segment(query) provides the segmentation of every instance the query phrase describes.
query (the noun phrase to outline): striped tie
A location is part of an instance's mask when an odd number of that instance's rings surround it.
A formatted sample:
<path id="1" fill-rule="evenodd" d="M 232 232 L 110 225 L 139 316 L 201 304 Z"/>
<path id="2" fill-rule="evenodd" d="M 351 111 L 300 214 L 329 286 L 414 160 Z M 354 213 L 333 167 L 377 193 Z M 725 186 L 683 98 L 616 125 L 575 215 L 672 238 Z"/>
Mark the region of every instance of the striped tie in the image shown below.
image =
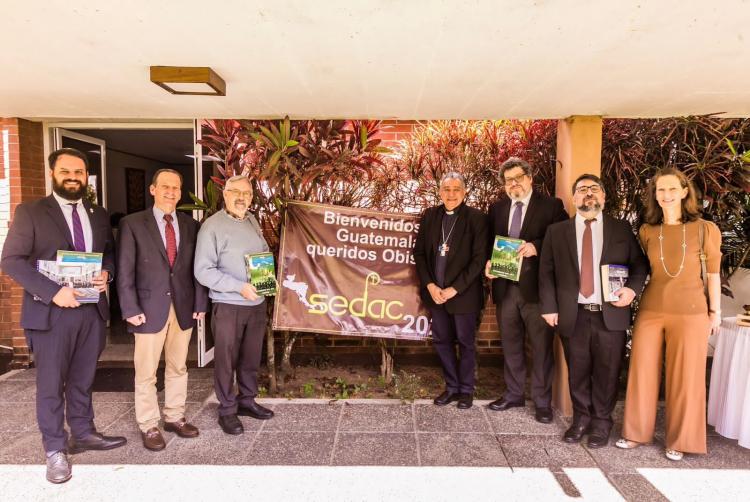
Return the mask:
<path id="1" fill-rule="evenodd" d="M 86 248 L 83 229 L 80 217 L 77 211 L 77 203 L 68 203 L 72 208 L 73 237 L 74 241 L 74 245 L 75 251 L 80 252 L 85 252 Z"/>
<path id="2" fill-rule="evenodd" d="M 166 223 L 165 230 L 166 249 L 167 255 L 169 261 L 170 267 L 173 267 L 176 257 L 177 252 L 176 237 L 172 221 L 173 218 L 171 214 L 165 214 L 164 219 Z"/>

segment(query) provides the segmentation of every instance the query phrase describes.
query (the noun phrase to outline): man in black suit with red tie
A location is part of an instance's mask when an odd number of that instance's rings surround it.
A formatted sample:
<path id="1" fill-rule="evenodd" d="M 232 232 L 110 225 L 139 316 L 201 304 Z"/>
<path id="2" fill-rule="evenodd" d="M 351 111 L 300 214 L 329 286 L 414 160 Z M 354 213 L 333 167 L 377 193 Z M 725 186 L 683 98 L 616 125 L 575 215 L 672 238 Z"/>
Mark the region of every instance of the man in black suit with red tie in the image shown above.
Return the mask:
<path id="1" fill-rule="evenodd" d="M 61 484 L 71 478 L 71 469 L 66 454 L 89 450 L 104 450 L 122 446 L 127 440 L 123 437 L 107 437 L 96 432 L 91 394 L 97 362 L 105 344 L 105 321 L 109 319 L 109 307 L 105 293 L 106 284 L 112 280 L 115 267 L 114 246 L 108 214 L 105 209 L 91 204 L 85 199 L 88 183 L 88 164 L 85 155 L 77 150 L 65 148 L 52 152 L 49 157 L 53 194 L 36 201 L 21 204 L 17 208 L 3 248 L 1 268 L 25 289 L 20 321 L 37 367 L 36 384 L 37 419 L 47 457 L 47 480 Z M 81 294 L 70 287 L 58 285 L 37 270 L 37 260 L 55 260 L 58 250 L 103 253 L 102 273 L 93 280 L 100 293 L 98 304 L 81 304 L 77 299 Z M 69 442 L 63 419 L 67 419 L 71 434 Z"/>
<path id="2" fill-rule="evenodd" d="M 553 350 L 553 331 L 542 319 L 539 306 L 538 277 L 539 255 L 541 251 L 543 238 L 548 226 L 568 218 L 560 199 L 544 195 L 533 190 L 531 166 L 525 161 L 513 156 L 501 165 L 499 174 L 507 195 L 496 202 L 489 208 L 490 232 L 490 242 L 497 235 L 524 240 L 518 252 L 523 258 L 519 282 L 494 277 L 489 274 L 490 260 L 486 264 L 485 275 L 492 280 L 492 295 L 496 308 L 497 323 L 500 329 L 504 360 L 504 376 L 506 391 L 502 397 L 488 405 L 491 410 L 501 411 L 520 406 L 525 406 L 526 356 L 526 341 L 531 348 L 531 397 L 535 406 L 535 419 L 542 423 L 551 423 L 553 419 L 551 404 L 552 375 L 554 363 Z"/>
<path id="3" fill-rule="evenodd" d="M 631 302 L 642 291 L 649 269 L 649 265 L 627 221 L 615 219 L 602 213 L 605 200 L 605 193 L 599 177 L 585 173 L 577 179 L 573 186 L 574 202 L 577 212 L 574 218 L 551 225 L 548 229 L 544 241 L 540 260 L 539 283 L 542 316 L 550 326 L 556 327 L 561 337 L 568 367 L 570 392 L 574 410 L 573 424 L 563 435 L 563 440 L 569 443 L 580 442 L 584 434 L 589 433 L 588 445 L 591 449 L 607 446 L 612 424 L 611 414 L 617 400 L 618 380 L 626 342 L 626 331 L 631 325 Z M 619 300 L 607 301 L 602 294 L 601 265 L 623 265 L 628 267 L 628 276 L 625 286 L 614 292 Z"/>
<path id="4" fill-rule="evenodd" d="M 465 205 L 466 185 L 462 175 L 450 171 L 440 180 L 440 196 L 443 204 L 426 209 L 422 217 L 414 249 L 414 256 L 420 283 L 420 295 L 431 314 L 431 328 L 434 347 L 440 359 L 447 389 L 433 401 L 439 407 L 458 400 L 457 408 L 468 409 L 473 403 L 475 360 L 475 335 L 478 315 L 484 305 L 485 298 L 481 275 L 487 256 L 487 227 L 486 216 L 480 211 Z M 460 359 L 456 353 L 456 342 L 460 350 Z"/>
<path id="5" fill-rule="evenodd" d="M 117 286 L 122 314 L 135 338 L 134 360 L 135 372 L 135 414 L 145 448 L 154 451 L 163 450 L 167 445 L 158 426 L 160 418 L 156 387 L 156 374 L 163 351 L 165 361 L 165 380 L 164 429 L 184 438 L 196 438 L 200 431 L 185 419 L 185 409 L 188 378 L 186 360 L 195 320 L 204 318 L 208 301 L 207 290 L 195 280 L 193 273 L 194 256 L 199 224 L 192 217 L 175 210 L 181 198 L 182 174 L 172 169 L 160 169 L 153 176 L 150 191 L 154 198 L 154 205 L 150 209 L 129 215 L 121 220 L 118 238 L 118 271 Z"/>

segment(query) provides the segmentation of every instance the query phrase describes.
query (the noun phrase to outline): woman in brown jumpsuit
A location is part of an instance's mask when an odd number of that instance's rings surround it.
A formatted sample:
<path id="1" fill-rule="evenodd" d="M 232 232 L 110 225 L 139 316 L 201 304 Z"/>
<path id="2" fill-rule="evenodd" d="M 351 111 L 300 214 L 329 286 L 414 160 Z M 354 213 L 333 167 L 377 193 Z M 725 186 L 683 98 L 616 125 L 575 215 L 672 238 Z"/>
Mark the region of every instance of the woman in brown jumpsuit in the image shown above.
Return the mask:
<path id="1" fill-rule="evenodd" d="M 634 327 L 632 352 L 628 380 L 622 438 L 615 445 L 628 449 L 653 441 L 661 372 L 662 357 L 665 353 L 666 421 L 666 457 L 672 460 L 680 460 L 685 452 L 706 454 L 706 406 L 705 373 L 708 335 L 721 324 L 719 275 L 721 234 L 715 224 L 701 219 L 694 187 L 684 174 L 674 169 L 663 169 L 656 174 L 649 184 L 646 203 L 645 223 L 639 230 L 641 244 L 650 261 L 651 275 L 642 297 Z M 700 237 L 701 231 L 706 262 L 709 302 L 704 292 L 700 259 L 701 250 Z"/>

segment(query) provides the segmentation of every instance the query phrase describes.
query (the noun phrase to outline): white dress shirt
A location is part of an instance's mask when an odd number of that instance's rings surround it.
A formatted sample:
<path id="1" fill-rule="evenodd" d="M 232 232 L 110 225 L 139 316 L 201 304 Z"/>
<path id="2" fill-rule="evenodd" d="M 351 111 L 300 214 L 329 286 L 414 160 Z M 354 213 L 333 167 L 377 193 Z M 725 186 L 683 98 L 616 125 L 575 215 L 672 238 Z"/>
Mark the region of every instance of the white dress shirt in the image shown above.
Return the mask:
<path id="1" fill-rule="evenodd" d="M 523 227 L 523 223 L 528 207 L 530 199 L 532 195 L 533 189 L 522 199 L 516 200 L 510 197 L 510 209 L 508 221 L 508 232 L 510 232 L 511 224 L 512 226 L 513 215 L 515 211 L 517 202 L 521 202 L 523 204 L 521 208 L 521 228 Z"/>
<path id="2" fill-rule="evenodd" d="M 82 226 L 86 252 L 92 252 L 93 240 L 92 228 L 87 211 L 82 202 L 82 199 L 75 201 L 65 199 L 53 191 L 53 196 L 60 206 L 70 232 L 71 239 L 74 243 L 74 235 L 72 215 L 73 208 L 70 204 L 77 203 L 76 209 Z"/>
<path id="3" fill-rule="evenodd" d="M 589 304 L 594 303 L 602 305 L 601 276 L 600 263 L 603 244 L 603 216 L 600 212 L 591 224 L 593 250 L 593 269 L 594 291 L 592 295 L 588 297 L 584 297 L 579 290 L 578 299 L 578 303 Z M 579 275 L 581 264 L 583 234 L 586 226 L 585 219 L 580 214 L 576 213 L 575 219 L 577 251 L 579 270 Z"/>

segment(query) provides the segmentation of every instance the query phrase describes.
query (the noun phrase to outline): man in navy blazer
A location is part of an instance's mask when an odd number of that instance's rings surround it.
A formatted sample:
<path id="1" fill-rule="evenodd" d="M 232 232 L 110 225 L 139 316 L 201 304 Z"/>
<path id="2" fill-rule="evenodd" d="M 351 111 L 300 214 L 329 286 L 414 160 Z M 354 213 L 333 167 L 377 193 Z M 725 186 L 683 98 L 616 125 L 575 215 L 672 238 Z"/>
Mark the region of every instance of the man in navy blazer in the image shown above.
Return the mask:
<path id="1" fill-rule="evenodd" d="M 135 370 L 135 411 L 144 446 L 153 452 L 165 448 L 166 443 L 158 427 L 160 416 L 156 388 L 156 373 L 163 349 L 165 364 L 165 382 L 164 429 L 184 438 L 193 438 L 199 435 L 198 429 L 184 419 L 188 378 L 186 362 L 190 340 L 196 319 L 202 319 L 206 311 L 208 301 L 207 290 L 194 279 L 193 272 L 194 253 L 199 225 L 192 217 L 175 210 L 181 196 L 182 175 L 173 169 L 159 169 L 154 176 L 149 190 L 154 197 L 154 206 L 121 219 L 118 236 L 118 270 L 117 287 L 122 314 L 135 338 L 134 362 Z"/>
<path id="2" fill-rule="evenodd" d="M 531 349 L 531 397 L 535 406 L 535 417 L 538 422 L 551 423 L 553 419 L 551 405 L 553 362 L 553 330 L 545 323 L 540 314 L 538 284 L 539 256 L 541 252 L 543 239 L 548 226 L 568 218 L 560 199 L 539 193 L 532 188 L 533 179 L 530 165 L 520 158 L 511 157 L 502 164 L 499 175 L 507 195 L 491 205 L 489 212 L 491 239 L 498 235 L 524 240 L 518 251 L 523 257 L 519 281 L 513 281 L 489 275 L 490 260 L 486 265 L 485 275 L 492 280 L 492 297 L 496 307 L 497 323 L 500 329 L 504 360 L 504 378 L 506 389 L 503 397 L 487 405 L 491 410 L 501 411 L 518 406 L 525 406 L 526 356 L 526 341 Z"/>
<path id="3" fill-rule="evenodd" d="M 86 200 L 88 169 L 87 157 L 78 150 L 66 148 L 52 152 L 49 157 L 53 194 L 39 200 L 21 204 L 17 208 L 3 248 L 1 268 L 25 289 L 20 320 L 37 368 L 37 419 L 47 457 L 47 479 L 55 484 L 70 480 L 71 470 L 66 453 L 116 448 L 126 443 L 125 437 L 106 437 L 96 432 L 91 394 L 97 362 L 105 344 L 105 321 L 109 319 L 109 305 L 105 294 L 106 284 L 113 278 L 115 266 L 114 245 L 108 214 L 105 209 L 91 204 Z M 76 299 L 81 295 L 72 288 L 58 285 L 37 270 L 37 260 L 55 260 L 58 250 L 103 253 L 102 272 L 94 281 L 100 292 L 99 303 L 82 304 Z M 72 436 L 69 440 L 63 424 L 66 418 Z"/>

